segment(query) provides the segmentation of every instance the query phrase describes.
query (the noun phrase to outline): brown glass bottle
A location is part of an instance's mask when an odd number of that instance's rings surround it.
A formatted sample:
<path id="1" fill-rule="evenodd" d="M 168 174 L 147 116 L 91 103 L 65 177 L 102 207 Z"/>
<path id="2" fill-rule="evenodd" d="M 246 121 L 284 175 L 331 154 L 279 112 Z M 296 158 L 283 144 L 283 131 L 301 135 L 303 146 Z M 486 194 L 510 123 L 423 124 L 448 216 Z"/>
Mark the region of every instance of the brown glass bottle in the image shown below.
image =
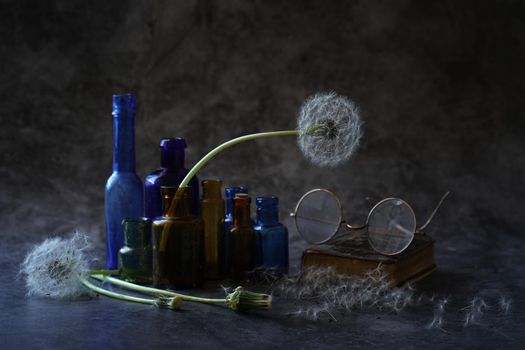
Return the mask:
<path id="1" fill-rule="evenodd" d="M 221 196 L 221 191 L 222 181 L 218 180 L 202 180 L 203 196 L 201 203 L 201 212 L 204 225 L 204 273 L 206 279 L 219 279 L 222 275 L 221 265 L 223 260 L 222 259 L 224 227 L 225 203 Z"/>
<path id="2" fill-rule="evenodd" d="M 233 225 L 229 233 L 229 269 L 230 277 L 235 280 L 241 280 L 245 279 L 248 272 L 253 269 L 255 256 L 255 234 L 250 222 L 250 208 L 251 198 L 246 194 L 242 193 L 238 193 L 234 199 L 233 218 L 234 216 Z"/>
<path id="3" fill-rule="evenodd" d="M 191 214 L 191 201 L 192 195 L 190 186 L 177 192 L 177 187 L 160 187 L 163 199 L 163 216 L 154 221 L 152 227 L 153 261 L 153 282 L 156 287 L 182 289 L 196 287 L 202 285 L 203 281 L 203 226 L 201 218 Z M 175 196 L 176 203 L 173 217 L 168 215 L 169 208 Z"/>

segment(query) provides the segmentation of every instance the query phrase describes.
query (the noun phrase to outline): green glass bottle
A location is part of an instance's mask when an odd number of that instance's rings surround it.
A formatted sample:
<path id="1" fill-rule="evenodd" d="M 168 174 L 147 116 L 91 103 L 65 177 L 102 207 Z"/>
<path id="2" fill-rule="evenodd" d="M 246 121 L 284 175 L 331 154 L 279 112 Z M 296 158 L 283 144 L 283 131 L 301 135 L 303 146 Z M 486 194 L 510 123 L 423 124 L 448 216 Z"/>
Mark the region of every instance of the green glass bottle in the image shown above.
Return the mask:
<path id="1" fill-rule="evenodd" d="M 191 204 L 192 192 L 191 187 L 185 187 L 182 191 L 177 191 L 178 187 L 160 187 L 163 199 L 163 216 L 155 220 L 152 225 L 153 263 L 153 283 L 156 287 L 165 288 L 183 289 L 196 287 L 202 285 L 204 279 L 203 274 L 203 227 L 202 218 L 192 215 Z M 167 215 L 174 196 L 176 202 L 173 216 Z"/>
<path id="2" fill-rule="evenodd" d="M 242 280 L 246 279 L 247 273 L 254 268 L 255 262 L 255 253 L 256 245 L 255 234 L 250 221 L 250 207 L 251 199 L 247 194 L 241 193 L 237 193 L 234 199 L 233 218 L 233 225 L 229 233 L 229 254 L 228 261 L 230 277 L 235 280 Z"/>
<path id="3" fill-rule="evenodd" d="M 150 242 L 151 236 L 151 221 L 146 218 L 125 218 L 123 221 L 124 231 L 124 245 L 119 251 L 118 259 L 119 273 L 121 278 L 132 283 L 145 284 L 150 284 L 152 281 L 152 250 Z"/>
<path id="4" fill-rule="evenodd" d="M 221 194 L 222 181 L 218 180 L 202 180 L 203 196 L 201 202 L 201 212 L 204 225 L 204 271 L 206 279 L 219 279 L 222 275 L 222 261 L 224 226 L 225 204 Z"/>

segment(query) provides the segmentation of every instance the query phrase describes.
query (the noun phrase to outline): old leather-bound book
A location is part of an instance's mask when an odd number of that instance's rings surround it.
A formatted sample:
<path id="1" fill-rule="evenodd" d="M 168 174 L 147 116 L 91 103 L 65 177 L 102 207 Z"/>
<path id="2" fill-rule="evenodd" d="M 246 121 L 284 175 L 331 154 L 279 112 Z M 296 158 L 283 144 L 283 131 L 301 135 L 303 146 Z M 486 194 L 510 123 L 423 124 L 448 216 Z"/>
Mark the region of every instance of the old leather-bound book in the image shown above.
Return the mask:
<path id="1" fill-rule="evenodd" d="M 434 241 L 430 236 L 423 234 L 416 234 L 410 246 L 400 253 L 392 256 L 383 255 L 375 251 L 369 244 L 365 233 L 361 232 L 350 236 L 344 236 L 328 244 L 316 246 L 305 250 L 302 257 L 302 268 L 306 268 L 320 266 L 324 267 L 333 266 L 337 272 L 348 275 L 361 275 L 376 268 L 380 263 L 385 270 L 392 284 L 397 285 L 418 280 L 427 276 L 437 268 L 434 262 Z"/>

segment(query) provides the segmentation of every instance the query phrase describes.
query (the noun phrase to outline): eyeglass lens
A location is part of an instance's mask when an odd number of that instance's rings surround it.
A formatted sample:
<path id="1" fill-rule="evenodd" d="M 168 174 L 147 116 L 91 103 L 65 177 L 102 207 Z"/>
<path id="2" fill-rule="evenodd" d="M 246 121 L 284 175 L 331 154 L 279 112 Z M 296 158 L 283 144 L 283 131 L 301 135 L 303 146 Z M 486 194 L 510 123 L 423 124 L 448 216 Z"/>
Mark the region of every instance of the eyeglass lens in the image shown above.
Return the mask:
<path id="1" fill-rule="evenodd" d="M 416 225 L 415 216 L 410 206 L 402 200 L 395 198 L 391 198 L 382 201 L 375 206 L 370 213 L 368 219 L 368 226 L 369 242 L 378 252 L 389 255 L 397 254 L 407 248 L 411 242 L 415 233 Z"/>
<path id="2" fill-rule="evenodd" d="M 302 199 L 296 209 L 295 217 L 298 233 L 308 242 L 314 244 L 320 244 L 330 239 L 338 231 L 341 221 L 341 206 L 337 197 L 330 192 L 323 190 L 315 190 L 306 194 Z"/>

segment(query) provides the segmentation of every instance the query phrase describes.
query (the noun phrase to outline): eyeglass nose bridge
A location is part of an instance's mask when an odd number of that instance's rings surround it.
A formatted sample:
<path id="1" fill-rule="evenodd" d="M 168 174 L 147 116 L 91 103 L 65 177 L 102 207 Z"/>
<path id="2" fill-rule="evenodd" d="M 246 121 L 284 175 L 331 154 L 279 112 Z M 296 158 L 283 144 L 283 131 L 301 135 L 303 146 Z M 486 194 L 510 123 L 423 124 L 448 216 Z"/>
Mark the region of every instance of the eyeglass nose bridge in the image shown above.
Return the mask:
<path id="1" fill-rule="evenodd" d="M 367 227 L 367 223 L 360 225 L 352 225 L 346 222 L 347 221 L 342 221 L 341 224 L 342 225 L 351 230 L 358 230 L 365 229 Z"/>

